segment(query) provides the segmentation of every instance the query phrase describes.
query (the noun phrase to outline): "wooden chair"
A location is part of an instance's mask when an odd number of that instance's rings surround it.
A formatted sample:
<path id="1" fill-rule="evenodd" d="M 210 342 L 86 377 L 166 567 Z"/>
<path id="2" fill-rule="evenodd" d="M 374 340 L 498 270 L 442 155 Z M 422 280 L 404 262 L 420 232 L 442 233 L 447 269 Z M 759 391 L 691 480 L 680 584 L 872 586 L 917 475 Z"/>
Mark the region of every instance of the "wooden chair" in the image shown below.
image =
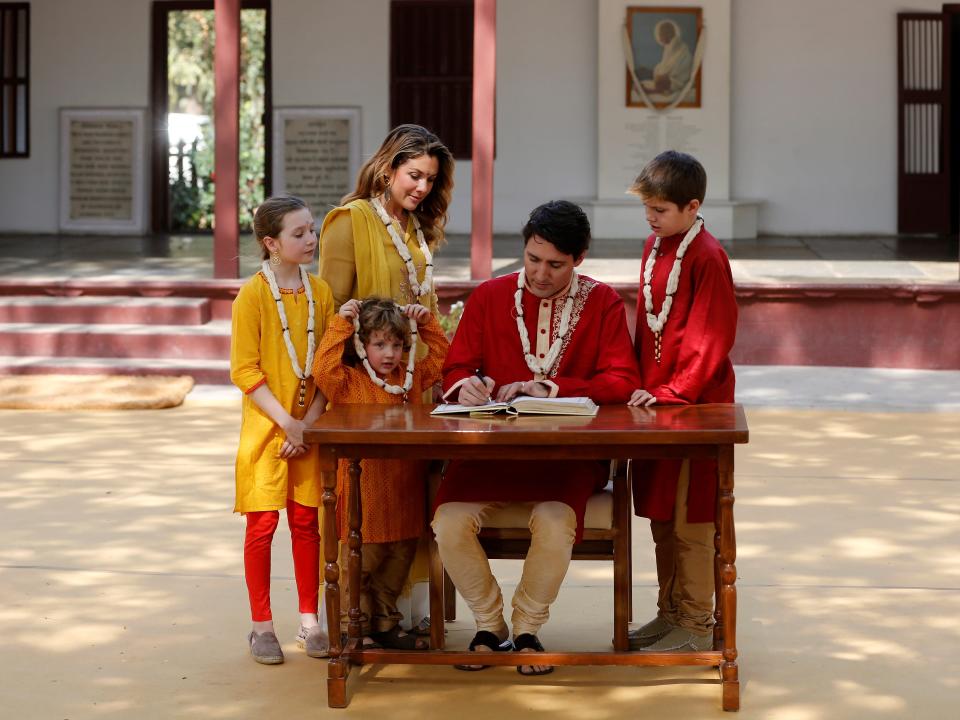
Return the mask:
<path id="1" fill-rule="evenodd" d="M 612 560 L 614 567 L 614 583 L 613 634 L 615 651 L 628 651 L 627 626 L 632 619 L 631 506 L 631 487 L 632 471 L 630 462 L 613 460 L 611 464 L 610 479 L 606 488 L 589 499 L 586 507 L 583 538 L 573 546 L 572 560 Z M 493 513 L 479 535 L 481 544 L 490 559 L 524 559 L 528 550 L 531 538 L 527 523 L 529 514 L 520 509 L 507 507 Z M 442 605 L 445 621 L 451 621 L 456 619 L 455 587 L 442 566 L 435 540 L 430 541 L 430 579 L 431 615 L 435 615 L 434 607 Z M 438 650 L 443 648 L 443 637 L 441 633 L 434 636 L 434 646 L 439 642 Z M 430 488 L 434 491 L 440 475 L 435 475 Z"/>

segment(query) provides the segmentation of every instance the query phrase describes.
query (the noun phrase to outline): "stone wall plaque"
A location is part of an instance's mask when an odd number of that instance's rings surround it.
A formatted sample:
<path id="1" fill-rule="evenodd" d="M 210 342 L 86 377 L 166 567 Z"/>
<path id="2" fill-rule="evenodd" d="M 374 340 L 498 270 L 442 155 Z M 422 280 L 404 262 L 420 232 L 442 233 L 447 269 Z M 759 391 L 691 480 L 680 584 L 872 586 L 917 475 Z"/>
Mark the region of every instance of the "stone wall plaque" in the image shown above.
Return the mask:
<path id="1" fill-rule="evenodd" d="M 142 233 L 144 229 L 144 111 L 137 109 L 105 109 L 62 109 L 60 115 L 61 146 L 60 151 L 60 229 L 67 231 L 114 233 Z"/>
<path id="2" fill-rule="evenodd" d="M 273 182 L 275 194 L 288 193 L 304 198 L 319 223 L 328 211 L 339 204 L 342 197 L 353 188 L 360 163 L 360 108 L 283 108 L 274 111 Z"/>

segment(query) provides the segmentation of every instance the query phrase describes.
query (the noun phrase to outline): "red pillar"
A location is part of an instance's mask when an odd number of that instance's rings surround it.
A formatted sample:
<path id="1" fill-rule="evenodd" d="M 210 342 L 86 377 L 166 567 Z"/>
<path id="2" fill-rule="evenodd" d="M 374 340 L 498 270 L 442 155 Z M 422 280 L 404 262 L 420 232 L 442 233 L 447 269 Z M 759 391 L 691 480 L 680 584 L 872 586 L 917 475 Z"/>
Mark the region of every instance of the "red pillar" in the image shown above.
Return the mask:
<path id="1" fill-rule="evenodd" d="M 492 237 L 496 72 L 496 0 L 474 0 L 473 107 L 472 150 L 472 222 L 471 245 L 471 277 L 475 280 L 489 279 L 492 275 Z"/>
<path id="2" fill-rule="evenodd" d="M 240 67 L 240 0 L 215 0 L 215 53 L 214 57 L 215 91 L 214 111 L 215 149 L 214 246 L 214 278 L 237 278 L 239 273 L 239 89 Z"/>

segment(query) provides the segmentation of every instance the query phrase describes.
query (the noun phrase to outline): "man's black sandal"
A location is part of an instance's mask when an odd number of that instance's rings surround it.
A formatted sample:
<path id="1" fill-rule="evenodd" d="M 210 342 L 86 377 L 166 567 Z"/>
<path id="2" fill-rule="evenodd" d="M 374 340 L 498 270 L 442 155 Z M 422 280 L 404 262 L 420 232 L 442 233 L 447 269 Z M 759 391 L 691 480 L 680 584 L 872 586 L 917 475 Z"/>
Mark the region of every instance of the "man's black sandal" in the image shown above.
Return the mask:
<path id="1" fill-rule="evenodd" d="M 514 637 L 514 651 L 519 652 L 527 649 L 531 649 L 541 653 L 546 651 L 536 635 L 528 633 L 524 633 Z M 555 669 L 551 666 L 544 670 L 534 670 L 527 672 L 522 671 L 522 667 L 531 667 L 537 663 L 531 662 L 516 668 L 518 673 L 524 676 L 536 676 L 550 674 Z"/>
<path id="2" fill-rule="evenodd" d="M 477 646 L 483 646 L 489 648 L 494 652 L 503 652 L 513 650 L 513 645 L 509 639 L 501 641 L 495 634 L 489 631 L 478 631 L 469 644 L 469 651 L 474 652 Z M 454 665 L 455 669 L 466 671 L 477 671 L 489 668 L 489 665 Z"/>

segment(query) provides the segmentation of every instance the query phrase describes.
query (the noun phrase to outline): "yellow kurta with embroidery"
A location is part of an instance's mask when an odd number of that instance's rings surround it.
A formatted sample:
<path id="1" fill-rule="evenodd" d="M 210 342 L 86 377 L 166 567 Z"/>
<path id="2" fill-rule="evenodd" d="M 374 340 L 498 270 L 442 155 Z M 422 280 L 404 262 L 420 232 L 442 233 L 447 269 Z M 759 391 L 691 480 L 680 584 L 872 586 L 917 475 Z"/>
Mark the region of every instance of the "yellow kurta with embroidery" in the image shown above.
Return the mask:
<path id="1" fill-rule="evenodd" d="M 320 276 L 330 286 L 337 309 L 350 298 L 363 299 L 372 296 L 391 298 L 399 304 L 420 303 L 429 309 L 434 316 L 438 317 L 438 299 L 433 290 L 427 299 L 419 300 L 414 294 L 410 285 L 407 267 L 397 251 L 386 227 L 367 200 L 354 200 L 346 205 L 332 209 L 324 219 L 320 239 Z M 420 249 L 412 219 L 409 217 L 403 240 L 410 253 L 416 270 L 418 283 L 424 280 L 426 266 L 425 258 Z M 426 356 L 427 348 L 424 343 L 418 349 L 418 361 Z"/>
<path id="2" fill-rule="evenodd" d="M 280 459 L 279 453 L 285 437 L 281 428 L 253 402 L 249 393 L 265 383 L 279 403 L 295 418 L 302 419 L 317 392 L 308 367 L 305 406 L 298 406 L 300 380 L 295 376 L 284 340 L 278 310 L 266 278 L 259 272 L 241 287 L 232 307 L 231 380 L 243 392 L 240 440 L 236 461 L 236 501 L 234 511 L 239 513 L 285 509 L 288 498 L 304 506 L 319 508 L 321 495 L 317 450 L 312 446 L 305 455 L 291 459 Z M 303 288 L 296 292 L 281 289 L 281 297 L 290 327 L 290 336 L 297 354 L 297 363 L 302 369 L 307 347 L 308 308 Z M 319 345 L 334 310 L 333 296 L 328 285 L 314 275 L 308 275 L 315 304 L 315 347 Z"/>

